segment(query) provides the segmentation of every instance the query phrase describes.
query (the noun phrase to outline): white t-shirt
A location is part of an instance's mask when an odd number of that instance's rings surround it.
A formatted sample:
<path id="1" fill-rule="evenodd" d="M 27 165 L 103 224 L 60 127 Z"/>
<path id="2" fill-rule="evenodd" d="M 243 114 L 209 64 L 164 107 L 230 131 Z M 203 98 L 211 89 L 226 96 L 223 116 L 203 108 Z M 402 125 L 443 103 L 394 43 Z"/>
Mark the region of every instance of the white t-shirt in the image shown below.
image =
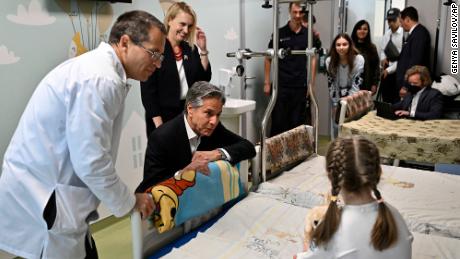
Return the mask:
<path id="1" fill-rule="evenodd" d="M 297 259 L 314 258 L 319 258 L 326 259 L 330 258 L 351 259 L 384 259 L 393 258 L 404 259 L 411 258 L 411 245 L 413 240 L 413 236 L 408 229 L 404 220 L 397 210 L 387 204 L 395 220 L 398 231 L 398 238 L 396 243 L 389 248 L 382 251 L 375 250 L 371 243 L 371 232 L 376 220 L 378 212 L 378 202 L 374 202 L 362 205 L 347 205 L 343 207 L 340 226 L 333 237 L 326 246 L 312 248 L 307 252 L 298 254 Z"/>

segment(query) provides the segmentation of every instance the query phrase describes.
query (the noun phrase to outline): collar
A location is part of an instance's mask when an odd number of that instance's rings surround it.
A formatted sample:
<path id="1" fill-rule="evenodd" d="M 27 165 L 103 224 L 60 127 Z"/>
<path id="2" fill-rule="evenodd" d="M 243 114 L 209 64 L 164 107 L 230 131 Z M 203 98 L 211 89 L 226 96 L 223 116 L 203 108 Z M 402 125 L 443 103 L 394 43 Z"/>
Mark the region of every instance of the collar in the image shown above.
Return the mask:
<path id="1" fill-rule="evenodd" d="M 291 23 L 290 19 L 285 26 L 286 28 L 287 26 L 288 31 L 293 34 L 301 34 L 305 33 L 306 29 L 306 28 L 301 25 L 299 31 L 297 32 L 293 31 L 290 26 L 290 21 Z"/>
<path id="2" fill-rule="evenodd" d="M 97 49 L 101 51 L 102 52 L 108 53 L 111 57 L 116 71 L 122 80 L 123 84 L 127 86 L 128 89 L 127 78 L 126 72 L 122 64 L 113 47 L 107 43 L 103 42 L 101 42 Z"/>
<path id="3" fill-rule="evenodd" d="M 195 139 L 195 138 L 199 139 L 199 136 L 193 131 L 188 122 L 186 116 L 186 114 L 184 114 L 184 121 L 185 125 L 188 138 L 189 142 L 191 139 Z"/>
<path id="4" fill-rule="evenodd" d="M 390 30 L 392 34 L 403 34 L 404 32 L 403 28 L 400 26 L 399 26 L 397 30 L 395 32 L 391 31 L 391 28 Z"/>
<path id="5" fill-rule="evenodd" d="M 426 88 L 427 87 L 423 87 L 422 89 L 417 92 L 414 96 L 414 98 L 417 97 L 419 97 L 421 94 Z"/>

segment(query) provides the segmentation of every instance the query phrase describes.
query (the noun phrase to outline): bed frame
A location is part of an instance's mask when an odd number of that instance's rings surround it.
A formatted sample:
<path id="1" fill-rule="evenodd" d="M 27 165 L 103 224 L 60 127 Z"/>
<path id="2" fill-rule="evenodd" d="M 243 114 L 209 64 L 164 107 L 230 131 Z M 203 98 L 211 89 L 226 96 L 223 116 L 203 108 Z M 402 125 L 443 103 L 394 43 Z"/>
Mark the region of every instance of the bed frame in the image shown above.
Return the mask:
<path id="1" fill-rule="evenodd" d="M 151 254 L 194 229 L 218 214 L 222 208 L 217 208 L 204 215 L 190 220 L 179 226 L 174 227 L 173 229 L 164 233 L 160 234 L 154 229 L 149 229 L 148 222 L 141 220 L 141 216 L 138 211 L 134 211 L 131 215 L 132 242 L 133 246 L 133 259 L 140 259 L 147 255 Z M 240 162 L 239 170 L 240 180 L 246 192 L 247 192 L 249 183 L 248 178 L 249 160 L 245 160 Z"/>

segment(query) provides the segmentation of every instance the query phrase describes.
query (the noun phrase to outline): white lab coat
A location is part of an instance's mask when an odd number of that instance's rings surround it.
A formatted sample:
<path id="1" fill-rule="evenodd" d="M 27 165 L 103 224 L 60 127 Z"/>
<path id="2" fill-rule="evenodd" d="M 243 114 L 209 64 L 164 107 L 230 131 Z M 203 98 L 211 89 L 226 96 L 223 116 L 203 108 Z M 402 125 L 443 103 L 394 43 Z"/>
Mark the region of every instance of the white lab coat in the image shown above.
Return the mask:
<path id="1" fill-rule="evenodd" d="M 85 258 L 84 238 L 88 230 L 88 221 L 97 218 L 96 210 L 101 200 L 115 216 L 123 216 L 131 211 L 135 203 L 134 195 L 116 174 L 114 166 L 121 132 L 124 101 L 129 89 L 126 83 L 127 78 L 123 67 L 111 46 L 102 42 L 97 49 L 63 63 L 50 72 L 40 83 L 33 94 L 21 118 L 17 128 L 5 154 L 0 181 L 0 249 L 25 258 L 68 258 Z M 53 227 L 49 231 L 43 216 L 43 211 L 54 190 L 56 195 L 57 214 Z"/>

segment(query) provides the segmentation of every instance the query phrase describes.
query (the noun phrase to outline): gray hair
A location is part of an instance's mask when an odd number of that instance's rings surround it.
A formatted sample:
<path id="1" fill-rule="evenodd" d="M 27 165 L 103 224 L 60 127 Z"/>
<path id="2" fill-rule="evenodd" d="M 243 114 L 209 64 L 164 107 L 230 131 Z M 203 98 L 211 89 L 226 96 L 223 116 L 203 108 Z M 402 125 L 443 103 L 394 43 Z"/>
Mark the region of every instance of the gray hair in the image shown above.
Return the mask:
<path id="1" fill-rule="evenodd" d="M 203 99 L 212 98 L 219 99 L 222 103 L 224 105 L 226 101 L 225 97 L 224 92 L 214 85 L 208 82 L 204 81 L 198 81 L 193 84 L 191 88 L 189 88 L 186 96 L 185 105 L 185 110 L 187 113 L 187 107 L 189 103 L 193 108 L 201 107 L 203 104 Z"/>
<path id="2" fill-rule="evenodd" d="M 137 10 L 124 13 L 118 17 L 115 23 L 112 27 L 109 38 L 109 43 L 114 44 L 118 43 L 120 39 L 123 35 L 128 35 L 135 44 L 139 44 L 143 42 L 149 41 L 149 30 L 153 27 L 157 28 L 164 34 L 166 34 L 166 30 L 164 25 L 154 16 L 149 13 L 144 11 Z"/>

